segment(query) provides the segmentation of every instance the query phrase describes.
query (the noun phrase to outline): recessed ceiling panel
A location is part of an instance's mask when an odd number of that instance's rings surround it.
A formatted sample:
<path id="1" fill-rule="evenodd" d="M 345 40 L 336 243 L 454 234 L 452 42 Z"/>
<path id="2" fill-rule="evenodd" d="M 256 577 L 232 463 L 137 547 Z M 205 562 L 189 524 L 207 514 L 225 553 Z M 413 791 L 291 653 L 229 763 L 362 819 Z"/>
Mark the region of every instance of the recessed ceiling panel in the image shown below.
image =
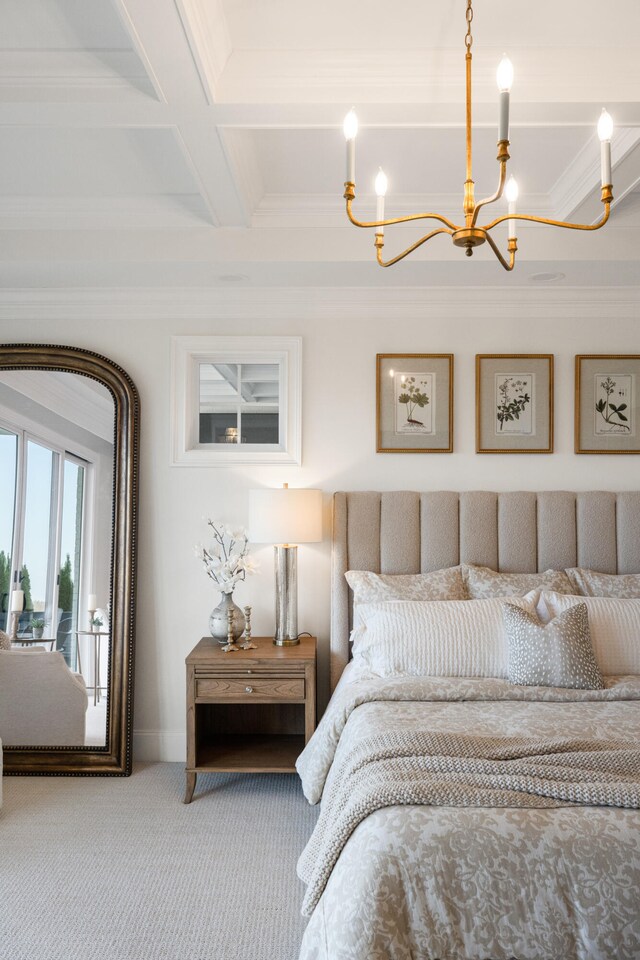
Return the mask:
<path id="1" fill-rule="evenodd" d="M 0 30 L 2 53 L 0 60 L 0 100 L 106 99 L 118 90 L 120 99 L 127 93 L 156 96 L 151 81 L 128 33 L 113 4 L 107 0 L 3 0 L 0 4 Z"/>
<path id="2" fill-rule="evenodd" d="M 3 48 L 15 50 L 73 50 L 83 48 L 98 50 L 126 49 L 131 47 L 131 41 L 114 8 L 108 0 L 2 0 L 0 7 L 0 26 Z"/>
<path id="3" fill-rule="evenodd" d="M 0 158 L 0 195 L 61 197 L 145 196 L 163 194 L 194 194 L 199 191 L 172 129 L 61 128 L 51 127 L 13 127 L 5 130 Z"/>
<path id="4" fill-rule="evenodd" d="M 363 128 L 358 136 L 356 151 L 356 184 L 360 194 L 371 194 L 378 167 L 382 166 L 389 179 L 389 196 L 405 194 L 441 194 L 462 193 L 465 176 L 465 133 L 463 128 L 427 129 L 383 129 Z M 252 133 L 255 156 L 259 159 L 265 193 L 343 195 L 345 144 L 341 129 L 331 130 L 259 130 Z M 553 150 L 548 149 L 549 131 L 537 128 L 516 128 L 512 130 L 510 169 L 518 180 L 523 194 L 547 194 L 589 140 L 593 140 L 594 163 L 599 159 L 599 145 L 588 129 L 567 127 L 553 130 Z M 484 128 L 474 131 L 474 176 L 477 192 L 492 193 L 496 186 L 498 167 L 496 160 L 496 131 Z"/>

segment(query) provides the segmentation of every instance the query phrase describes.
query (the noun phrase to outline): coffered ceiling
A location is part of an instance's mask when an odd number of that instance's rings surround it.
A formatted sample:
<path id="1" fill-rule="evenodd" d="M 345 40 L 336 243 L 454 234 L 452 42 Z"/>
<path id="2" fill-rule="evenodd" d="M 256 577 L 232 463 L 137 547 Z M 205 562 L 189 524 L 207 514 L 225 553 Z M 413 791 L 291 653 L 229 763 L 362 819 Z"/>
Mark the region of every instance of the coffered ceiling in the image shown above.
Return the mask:
<path id="1" fill-rule="evenodd" d="M 640 14 L 638 0 L 571 4 L 548 0 L 474 0 L 474 174 L 477 196 L 494 191 L 497 172 L 495 153 L 497 106 L 495 67 L 505 50 L 514 64 L 510 165 L 520 184 L 522 211 L 591 222 L 599 216 L 599 147 L 594 126 L 604 105 L 617 123 L 613 146 L 615 203 L 609 225 L 594 235 L 519 225 L 519 263 L 507 276 L 488 250 L 479 249 L 470 261 L 443 236 L 397 267 L 384 271 L 375 264 L 372 234 L 349 226 L 343 208 L 344 152 L 342 116 L 353 105 L 359 114 L 356 211 L 366 219 L 374 214 L 373 177 L 381 164 L 389 177 L 388 216 L 430 208 L 460 219 L 464 176 L 464 0 L 403 0 L 399 5 L 375 0 L 329 0 L 313 5 L 293 0 L 2 0 L 0 7 L 0 281 L 6 287 L 74 287 L 371 285 L 530 285 L 546 274 L 564 274 L 561 285 L 640 285 L 640 62 L 636 53 Z M 420 236 L 416 226 L 387 231 L 385 256 L 391 256 Z"/>

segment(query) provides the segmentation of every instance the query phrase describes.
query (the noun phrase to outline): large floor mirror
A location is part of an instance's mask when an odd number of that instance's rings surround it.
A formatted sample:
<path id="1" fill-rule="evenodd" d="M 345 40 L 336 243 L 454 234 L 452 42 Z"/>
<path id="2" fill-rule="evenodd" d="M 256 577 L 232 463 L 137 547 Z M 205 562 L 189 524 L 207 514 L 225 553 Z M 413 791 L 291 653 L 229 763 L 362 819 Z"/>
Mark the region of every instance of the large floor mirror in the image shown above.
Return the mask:
<path id="1" fill-rule="evenodd" d="M 0 728 L 5 774 L 130 774 L 131 766 L 136 519 L 139 410 L 137 390 L 128 375 L 110 360 L 87 351 L 63 346 L 0 345 Z"/>

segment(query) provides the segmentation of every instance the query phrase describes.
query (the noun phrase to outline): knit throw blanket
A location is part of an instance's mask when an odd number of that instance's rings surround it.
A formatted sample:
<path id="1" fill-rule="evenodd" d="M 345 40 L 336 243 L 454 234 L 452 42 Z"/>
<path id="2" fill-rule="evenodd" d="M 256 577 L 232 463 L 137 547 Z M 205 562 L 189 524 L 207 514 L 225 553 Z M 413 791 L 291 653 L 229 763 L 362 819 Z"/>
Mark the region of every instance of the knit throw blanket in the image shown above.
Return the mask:
<path id="1" fill-rule="evenodd" d="M 538 739 L 517 737 L 504 738 L 398 731 L 364 739 L 342 759 L 332 778 L 332 789 L 323 795 L 321 814 L 313 834 L 299 860 L 298 873 L 307 886 L 302 914 L 312 915 L 342 849 L 359 823 L 375 810 L 394 805 L 422 804 L 443 806 L 550 807 L 565 805 L 602 805 L 639 809 L 640 805 L 640 749 L 636 741 L 584 740 L 561 738 Z"/>

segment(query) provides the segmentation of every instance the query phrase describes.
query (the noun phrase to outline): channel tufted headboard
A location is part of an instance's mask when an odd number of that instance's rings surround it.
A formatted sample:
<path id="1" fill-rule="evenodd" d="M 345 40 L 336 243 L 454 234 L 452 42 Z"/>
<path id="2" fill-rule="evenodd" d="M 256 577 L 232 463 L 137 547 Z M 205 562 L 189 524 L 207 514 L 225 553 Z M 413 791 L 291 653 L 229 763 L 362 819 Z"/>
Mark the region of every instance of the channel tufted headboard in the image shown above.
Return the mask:
<path id="1" fill-rule="evenodd" d="M 352 621 L 351 596 L 343 573 L 352 568 L 392 574 L 425 572 L 463 563 L 481 564 L 505 572 L 527 572 L 579 566 L 609 573 L 640 573 L 640 492 L 463 492 L 440 491 L 423 493 L 402 491 L 398 492 L 339 492 L 334 495 L 332 554 L 331 675 L 332 691 L 349 659 L 349 635 Z"/>

